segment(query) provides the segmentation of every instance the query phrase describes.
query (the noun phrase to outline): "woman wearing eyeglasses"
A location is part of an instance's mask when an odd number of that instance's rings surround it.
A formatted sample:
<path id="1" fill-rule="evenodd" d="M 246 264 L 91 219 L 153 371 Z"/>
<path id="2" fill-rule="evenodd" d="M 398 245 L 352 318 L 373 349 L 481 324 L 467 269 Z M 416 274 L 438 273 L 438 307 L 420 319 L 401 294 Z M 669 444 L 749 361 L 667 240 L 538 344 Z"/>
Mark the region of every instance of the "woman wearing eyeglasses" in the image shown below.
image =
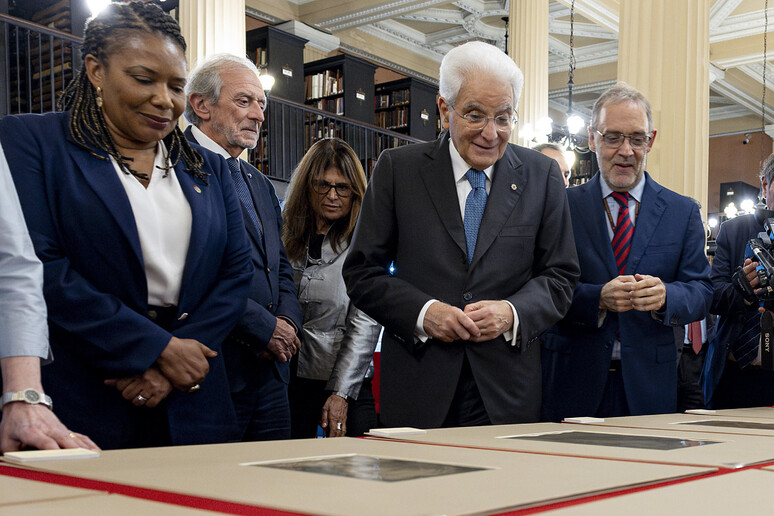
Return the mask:
<path id="1" fill-rule="evenodd" d="M 337 138 L 319 140 L 308 151 L 295 171 L 290 184 L 283 214 L 283 243 L 294 269 L 295 280 L 303 316 L 303 345 L 291 364 L 291 379 L 289 387 L 292 438 L 316 437 L 318 422 L 329 437 L 356 436 L 377 425 L 371 385 L 371 359 L 382 327 L 350 303 L 341 273 L 358 216 L 366 184 L 365 174 L 357 156 L 349 145 Z"/>

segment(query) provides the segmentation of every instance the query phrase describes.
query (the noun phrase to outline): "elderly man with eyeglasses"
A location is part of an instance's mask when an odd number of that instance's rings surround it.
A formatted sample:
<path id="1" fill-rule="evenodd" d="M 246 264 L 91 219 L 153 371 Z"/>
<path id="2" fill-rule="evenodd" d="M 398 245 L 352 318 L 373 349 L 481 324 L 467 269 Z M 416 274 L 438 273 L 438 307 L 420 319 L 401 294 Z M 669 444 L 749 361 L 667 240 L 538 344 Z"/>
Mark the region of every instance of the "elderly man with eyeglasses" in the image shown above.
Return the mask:
<path id="1" fill-rule="evenodd" d="M 656 183 L 645 170 L 646 158 L 654 143 L 657 132 L 653 127 L 650 103 L 639 91 L 621 83 L 603 93 L 595 103 L 589 128 L 589 146 L 596 154 L 600 170 L 589 182 L 567 191 L 581 271 L 568 315 L 543 335 L 543 419 L 554 420 L 576 416 L 606 417 L 675 412 L 677 391 L 676 349 L 673 327 L 704 319 L 712 299 L 708 260 L 704 253 L 705 235 L 697 203 Z"/>
<path id="2" fill-rule="evenodd" d="M 436 141 L 387 150 L 380 157 L 372 175 L 343 274 L 353 303 L 384 326 L 381 360 L 381 422 L 387 426 L 442 427 L 529 422 L 538 421 L 541 395 L 540 334 L 563 316 L 569 306 L 573 287 L 579 274 L 562 174 L 556 161 L 540 153 L 508 143 L 517 119 L 517 106 L 523 82 L 522 73 L 510 58 L 497 48 L 483 42 L 471 42 L 452 49 L 441 62 L 438 106 L 445 131 Z"/>

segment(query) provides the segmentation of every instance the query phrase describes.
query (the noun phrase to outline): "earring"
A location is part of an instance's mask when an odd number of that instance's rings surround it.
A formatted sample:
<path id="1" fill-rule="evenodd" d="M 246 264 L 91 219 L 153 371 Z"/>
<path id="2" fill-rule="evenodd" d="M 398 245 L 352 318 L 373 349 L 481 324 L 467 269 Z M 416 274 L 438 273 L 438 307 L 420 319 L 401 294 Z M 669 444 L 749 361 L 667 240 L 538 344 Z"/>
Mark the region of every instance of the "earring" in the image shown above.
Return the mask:
<path id="1" fill-rule="evenodd" d="M 102 90 L 101 87 L 97 87 L 96 90 L 96 101 L 95 101 L 98 108 L 102 108 L 103 104 L 102 94 Z"/>

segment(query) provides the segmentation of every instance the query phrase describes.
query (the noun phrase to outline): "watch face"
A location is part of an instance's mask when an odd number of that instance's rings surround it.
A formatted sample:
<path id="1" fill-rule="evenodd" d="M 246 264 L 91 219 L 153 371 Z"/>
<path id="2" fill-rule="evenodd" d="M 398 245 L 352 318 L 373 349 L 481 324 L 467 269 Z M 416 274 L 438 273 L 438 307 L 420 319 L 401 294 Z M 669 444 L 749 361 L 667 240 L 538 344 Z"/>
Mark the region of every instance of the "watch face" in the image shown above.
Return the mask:
<path id="1" fill-rule="evenodd" d="M 27 402 L 35 404 L 40 402 L 40 397 L 38 392 L 34 390 L 29 389 L 24 391 L 24 396 Z"/>

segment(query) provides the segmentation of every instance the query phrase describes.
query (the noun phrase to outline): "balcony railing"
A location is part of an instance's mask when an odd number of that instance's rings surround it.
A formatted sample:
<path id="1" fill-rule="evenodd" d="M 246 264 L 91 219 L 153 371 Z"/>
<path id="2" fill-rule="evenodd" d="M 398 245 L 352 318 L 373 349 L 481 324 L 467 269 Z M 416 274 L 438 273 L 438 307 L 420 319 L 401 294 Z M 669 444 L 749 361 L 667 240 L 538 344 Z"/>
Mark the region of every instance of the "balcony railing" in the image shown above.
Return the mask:
<path id="1" fill-rule="evenodd" d="M 0 85 L 4 86 L 4 95 L 0 95 L 0 115 L 24 113 L 40 113 L 55 110 L 56 102 L 62 92 L 74 76 L 74 71 L 81 66 L 80 50 L 82 39 L 65 32 L 50 28 L 0 13 L 0 42 L 3 46 L 0 56 Z"/>
<path id="2" fill-rule="evenodd" d="M 362 162 L 368 176 L 380 153 L 385 149 L 422 141 L 415 138 L 316 109 L 297 103 L 269 96 L 266 117 L 258 147 L 250 153 L 250 162 L 269 177 L 282 181 L 289 181 L 292 172 L 311 145 L 321 138 L 338 137 L 350 144 Z"/>
<path id="3" fill-rule="evenodd" d="M 4 46 L 0 53 L 0 92 L 0 115 L 26 113 L 42 113 L 56 110 L 56 101 L 82 64 L 80 54 L 82 39 L 64 32 L 0 13 L 0 44 Z M 249 160 L 266 175 L 281 182 L 288 182 L 293 171 L 311 145 L 321 138 L 336 136 L 350 144 L 360 158 L 368 175 L 382 150 L 420 141 L 401 134 L 282 99 L 270 96 L 258 147 L 249 153 Z"/>

